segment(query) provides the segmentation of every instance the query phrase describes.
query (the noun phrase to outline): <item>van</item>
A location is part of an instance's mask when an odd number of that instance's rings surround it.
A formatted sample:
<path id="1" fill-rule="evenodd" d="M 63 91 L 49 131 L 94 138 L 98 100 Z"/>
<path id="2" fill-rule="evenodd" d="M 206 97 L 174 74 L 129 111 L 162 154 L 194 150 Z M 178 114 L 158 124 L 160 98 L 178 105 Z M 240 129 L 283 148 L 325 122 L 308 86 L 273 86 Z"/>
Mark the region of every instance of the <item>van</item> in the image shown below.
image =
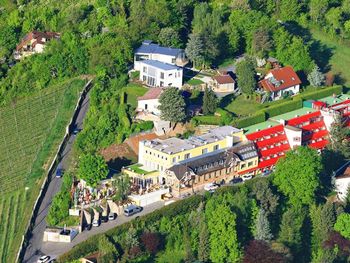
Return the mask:
<path id="1" fill-rule="evenodd" d="M 56 171 L 56 178 L 61 178 L 63 174 L 63 169 L 60 167 L 58 167 Z"/>
<path id="2" fill-rule="evenodd" d="M 142 208 L 139 206 L 134 205 L 131 205 L 127 206 L 124 210 L 124 215 L 127 216 L 131 216 L 137 213 L 141 212 Z"/>

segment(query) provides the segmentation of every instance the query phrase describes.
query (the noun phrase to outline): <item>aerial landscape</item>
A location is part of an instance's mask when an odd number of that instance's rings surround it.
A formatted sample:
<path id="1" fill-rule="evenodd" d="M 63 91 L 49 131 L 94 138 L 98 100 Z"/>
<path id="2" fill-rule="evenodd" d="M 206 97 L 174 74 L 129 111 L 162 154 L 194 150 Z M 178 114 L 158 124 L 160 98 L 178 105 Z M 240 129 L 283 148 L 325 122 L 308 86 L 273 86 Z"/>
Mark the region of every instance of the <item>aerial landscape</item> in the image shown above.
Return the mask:
<path id="1" fill-rule="evenodd" d="M 39 0 L 0 0 L 0 262 L 135 263 L 335 263 L 350 262 L 350 0 Z"/>

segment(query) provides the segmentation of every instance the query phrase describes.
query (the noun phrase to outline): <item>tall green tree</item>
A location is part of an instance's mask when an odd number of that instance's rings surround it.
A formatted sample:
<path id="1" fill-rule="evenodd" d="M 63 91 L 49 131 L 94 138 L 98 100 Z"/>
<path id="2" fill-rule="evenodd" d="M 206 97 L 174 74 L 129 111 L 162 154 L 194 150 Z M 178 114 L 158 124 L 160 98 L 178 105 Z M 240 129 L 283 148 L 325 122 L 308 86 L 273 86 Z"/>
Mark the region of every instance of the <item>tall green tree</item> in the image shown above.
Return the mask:
<path id="1" fill-rule="evenodd" d="M 193 65 L 194 69 L 195 68 L 202 65 L 204 58 L 203 43 L 201 37 L 195 34 L 190 34 L 189 37 L 185 50 L 186 56 L 192 61 Z"/>
<path id="2" fill-rule="evenodd" d="M 308 74 L 307 78 L 311 86 L 315 87 L 319 87 L 323 84 L 325 80 L 325 76 L 322 73 L 317 65 L 316 64 L 312 71 Z"/>
<path id="3" fill-rule="evenodd" d="M 252 53 L 257 56 L 261 58 L 265 58 L 271 50 L 273 46 L 269 30 L 267 28 L 261 27 L 255 31 L 252 41 Z"/>
<path id="4" fill-rule="evenodd" d="M 254 65 L 250 60 L 246 59 L 245 59 L 237 63 L 236 71 L 238 82 L 238 86 L 244 94 L 249 95 L 250 95 L 254 92 L 257 83 L 255 77 L 255 70 Z"/>
<path id="5" fill-rule="evenodd" d="M 348 239 L 350 239 L 350 214 L 348 213 L 343 213 L 339 215 L 334 225 L 334 229 L 338 232 L 344 237 Z"/>
<path id="6" fill-rule="evenodd" d="M 161 118 L 164 120 L 172 122 L 182 122 L 186 118 L 185 109 L 185 102 L 183 97 L 178 89 L 174 87 L 170 87 L 165 90 L 161 95 L 159 99 L 159 109 L 161 112 Z"/>
<path id="7" fill-rule="evenodd" d="M 112 242 L 110 241 L 109 240 L 106 235 L 101 235 L 98 241 L 99 255 L 98 262 L 105 263 L 115 263 L 119 255 L 118 251 Z"/>
<path id="8" fill-rule="evenodd" d="M 349 131 L 345 126 L 341 118 L 341 117 L 336 115 L 333 123 L 332 124 L 330 132 L 330 136 L 331 142 L 328 147 L 329 147 L 335 152 L 337 152 L 344 156 L 345 158 L 349 158 L 350 156 L 350 143 L 348 139 L 347 138 L 349 137 L 350 133 Z"/>
<path id="9" fill-rule="evenodd" d="M 101 180 L 106 178 L 108 174 L 108 168 L 106 163 L 104 159 L 101 155 L 95 154 L 86 153 L 86 154 L 81 155 L 79 159 L 79 163 L 78 176 L 85 181 L 86 181 L 87 185 L 94 187 L 98 184 Z"/>
<path id="10" fill-rule="evenodd" d="M 290 204 L 296 206 L 306 204 L 311 204 L 315 202 L 315 198 L 316 190 L 320 187 L 319 175 L 322 170 L 322 166 L 321 159 L 316 150 L 306 147 L 301 146 L 296 149 L 287 152 L 285 157 L 280 159 L 277 163 L 275 172 L 274 173 L 273 182 L 278 188 L 288 199 Z"/>
<path id="11" fill-rule="evenodd" d="M 170 27 L 166 27 L 161 29 L 159 34 L 158 36 L 158 40 L 161 45 L 168 47 L 179 47 L 180 43 L 179 35 L 177 31 L 174 29 Z"/>
<path id="12" fill-rule="evenodd" d="M 203 112 L 206 116 L 208 114 L 212 114 L 216 111 L 217 105 L 217 99 L 215 94 L 211 89 L 207 88 L 206 87 L 204 91 L 203 102 Z"/>
<path id="13" fill-rule="evenodd" d="M 269 180 L 268 180 L 264 178 L 262 179 L 256 180 L 252 190 L 261 207 L 265 210 L 267 214 L 271 213 L 275 213 L 276 209 L 278 205 L 279 197 L 273 193 L 270 187 L 270 185 Z"/>
<path id="14" fill-rule="evenodd" d="M 229 262 L 239 262 L 242 256 L 238 240 L 236 229 L 236 220 L 237 216 L 230 209 L 227 205 L 223 204 L 215 204 L 215 201 L 213 200 L 209 200 L 206 206 L 206 218 L 208 218 L 208 226 L 210 237 L 210 257 L 211 261 L 220 263 Z"/>
<path id="15" fill-rule="evenodd" d="M 116 187 L 116 192 L 113 199 L 115 200 L 113 201 L 122 201 L 127 199 L 130 190 L 130 186 L 131 184 L 129 176 L 125 175 L 120 175 L 122 176 L 118 176 L 114 182 L 114 186 Z"/>
<path id="16" fill-rule="evenodd" d="M 206 222 L 204 218 L 204 216 L 203 215 L 199 225 L 200 229 L 199 235 L 198 254 L 198 259 L 202 262 L 208 262 L 209 258 L 210 247 L 209 238 L 208 228 Z"/>

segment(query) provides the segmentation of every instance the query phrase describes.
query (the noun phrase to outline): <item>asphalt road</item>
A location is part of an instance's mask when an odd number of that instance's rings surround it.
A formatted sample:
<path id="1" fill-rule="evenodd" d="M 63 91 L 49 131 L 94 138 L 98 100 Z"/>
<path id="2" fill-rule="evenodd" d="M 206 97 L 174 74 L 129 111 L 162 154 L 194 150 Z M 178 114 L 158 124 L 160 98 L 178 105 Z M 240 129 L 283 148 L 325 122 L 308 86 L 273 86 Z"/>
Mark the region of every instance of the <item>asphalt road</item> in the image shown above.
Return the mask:
<path id="1" fill-rule="evenodd" d="M 44 231 L 47 225 L 45 219 L 47 215 L 50 205 L 54 196 L 59 190 L 61 186 L 61 178 L 56 178 L 54 175 L 49 184 L 49 185 L 39 209 L 35 222 L 35 225 L 32 232 L 32 235 L 25 253 L 23 262 L 36 262 L 39 257 L 45 253 L 42 250 L 43 241 L 42 240 Z M 80 109 L 74 126 L 82 130 L 83 126 L 83 121 L 89 106 L 89 92 L 84 100 Z M 67 166 L 67 160 L 71 150 L 75 137 L 74 135 L 71 135 L 68 142 L 64 148 L 62 158 L 59 166 L 66 170 Z"/>

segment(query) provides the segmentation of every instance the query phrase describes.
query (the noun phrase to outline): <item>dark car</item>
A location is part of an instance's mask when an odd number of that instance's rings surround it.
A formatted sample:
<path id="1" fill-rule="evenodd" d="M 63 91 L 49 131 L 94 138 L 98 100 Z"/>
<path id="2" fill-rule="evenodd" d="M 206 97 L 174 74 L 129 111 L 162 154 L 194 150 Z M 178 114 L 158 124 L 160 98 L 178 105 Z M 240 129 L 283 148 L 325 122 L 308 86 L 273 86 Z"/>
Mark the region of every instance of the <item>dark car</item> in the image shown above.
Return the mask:
<path id="1" fill-rule="evenodd" d="M 57 168 L 56 172 L 56 176 L 57 178 L 61 178 L 63 174 L 63 169 L 59 167 L 60 168 Z"/>
<path id="2" fill-rule="evenodd" d="M 101 216 L 101 222 L 104 223 L 108 222 L 108 216 Z"/>
<path id="3" fill-rule="evenodd" d="M 82 130 L 77 127 L 75 127 L 72 133 L 74 134 L 72 135 L 76 135 Z"/>
<path id="4" fill-rule="evenodd" d="M 86 230 L 90 231 L 92 227 L 92 224 L 87 224 L 89 225 L 85 226 L 85 230 Z"/>
<path id="5" fill-rule="evenodd" d="M 244 182 L 243 181 L 243 179 L 239 177 L 237 178 L 232 179 L 229 183 L 232 184 L 236 184 Z"/>

